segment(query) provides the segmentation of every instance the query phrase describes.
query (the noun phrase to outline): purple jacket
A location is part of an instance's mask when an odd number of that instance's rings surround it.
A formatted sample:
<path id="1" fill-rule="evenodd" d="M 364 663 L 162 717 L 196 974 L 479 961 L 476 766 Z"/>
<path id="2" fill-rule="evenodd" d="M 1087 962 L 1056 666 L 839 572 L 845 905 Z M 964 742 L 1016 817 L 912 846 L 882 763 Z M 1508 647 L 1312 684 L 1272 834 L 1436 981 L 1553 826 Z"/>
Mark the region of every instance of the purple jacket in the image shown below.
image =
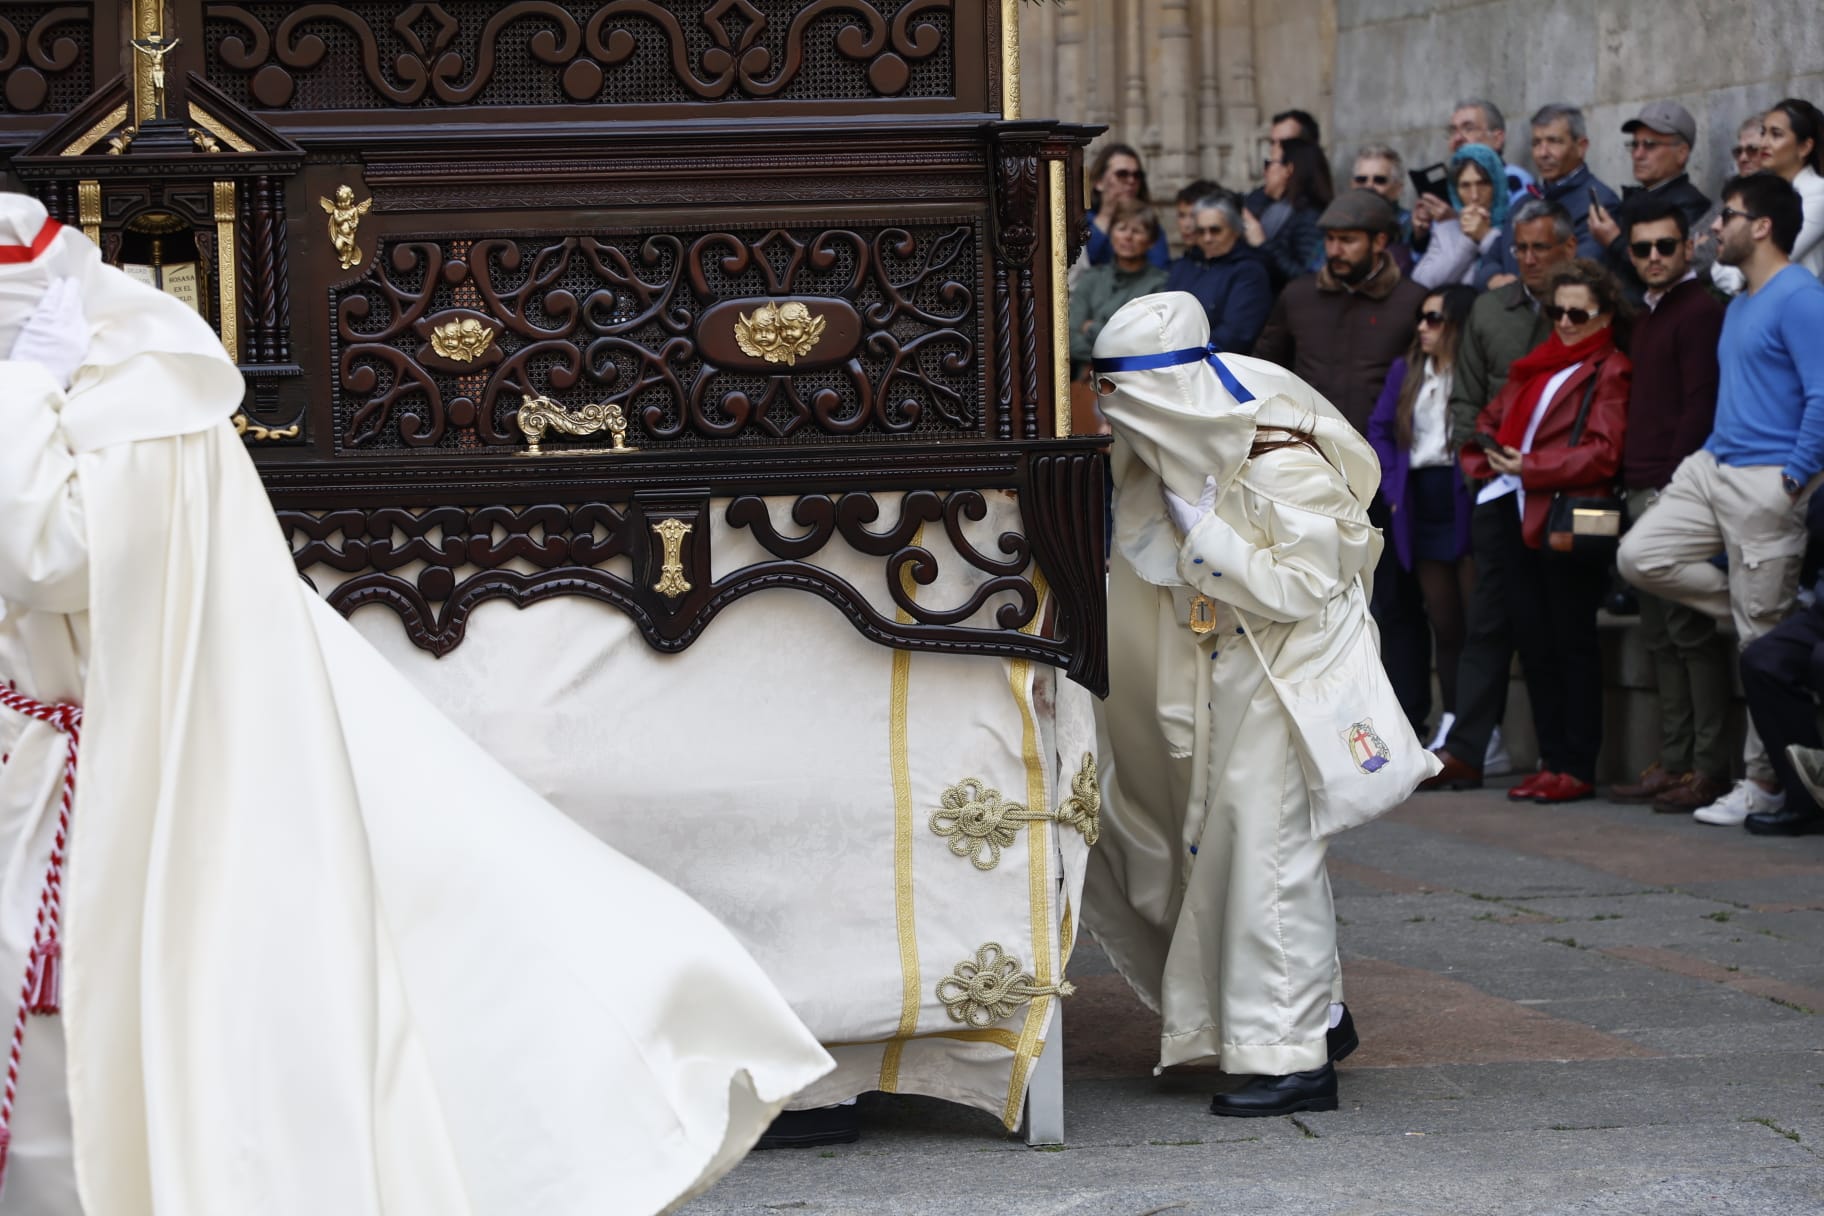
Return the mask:
<path id="1" fill-rule="evenodd" d="M 1380 461 L 1382 473 L 1380 493 L 1390 509 L 1389 531 L 1400 565 L 1410 571 L 1413 565 L 1412 515 L 1408 507 L 1409 447 L 1399 443 L 1397 435 L 1397 407 L 1407 370 L 1406 360 L 1400 357 L 1391 365 L 1387 379 L 1369 420 L 1367 436 Z M 1459 555 L 1470 552 L 1470 526 L 1471 504 L 1465 481 L 1450 468 L 1456 507 L 1456 547 Z"/>

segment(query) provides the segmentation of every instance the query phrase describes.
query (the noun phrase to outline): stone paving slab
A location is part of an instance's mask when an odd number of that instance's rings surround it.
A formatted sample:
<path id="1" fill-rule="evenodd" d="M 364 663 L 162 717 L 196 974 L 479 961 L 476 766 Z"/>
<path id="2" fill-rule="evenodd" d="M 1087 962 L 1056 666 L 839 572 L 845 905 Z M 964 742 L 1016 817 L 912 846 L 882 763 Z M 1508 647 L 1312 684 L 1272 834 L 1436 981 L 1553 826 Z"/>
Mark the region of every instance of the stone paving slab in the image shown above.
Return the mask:
<path id="1" fill-rule="evenodd" d="M 1167 1213 L 1314 1216 L 1808 1216 L 1824 1212 L 1824 1004 L 1807 1004 L 1824 993 L 1824 838 L 1767 840 L 1602 803 L 1555 809 L 1510 805 L 1494 790 L 1423 796 L 1387 819 L 1341 837 L 1332 852 L 1346 986 L 1364 1045 L 1342 1068 L 1340 1111 L 1269 1120 L 1217 1120 L 1207 1113 L 1208 1094 L 1239 1082 L 1204 1068 L 1152 1076 L 1159 1025 L 1088 939 L 1069 968 L 1080 992 L 1065 1005 L 1066 1147 L 1029 1150 L 991 1115 L 917 1097 L 863 1097 L 864 1141 L 835 1149 L 756 1154 L 685 1212 L 1010 1216 L 1163 1216 Z"/>

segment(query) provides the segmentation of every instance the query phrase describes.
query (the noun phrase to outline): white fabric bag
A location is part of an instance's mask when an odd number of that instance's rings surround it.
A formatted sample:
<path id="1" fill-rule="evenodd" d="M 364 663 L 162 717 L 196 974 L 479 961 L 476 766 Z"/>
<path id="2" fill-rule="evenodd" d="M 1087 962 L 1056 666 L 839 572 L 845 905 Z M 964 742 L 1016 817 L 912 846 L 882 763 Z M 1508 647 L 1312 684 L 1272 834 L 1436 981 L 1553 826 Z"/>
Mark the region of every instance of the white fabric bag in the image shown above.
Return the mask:
<path id="1" fill-rule="evenodd" d="M 1366 589 L 1359 576 L 1347 594 L 1353 602 L 1349 618 L 1355 632 L 1347 644 L 1338 648 L 1335 660 L 1319 674 L 1293 682 L 1277 678 L 1240 610 L 1235 610 L 1243 631 L 1286 710 L 1310 794 L 1313 835 L 1324 838 L 1368 822 L 1402 804 L 1421 782 L 1436 774 L 1442 766 L 1414 733 L 1383 666 L 1377 634 L 1368 612 Z"/>

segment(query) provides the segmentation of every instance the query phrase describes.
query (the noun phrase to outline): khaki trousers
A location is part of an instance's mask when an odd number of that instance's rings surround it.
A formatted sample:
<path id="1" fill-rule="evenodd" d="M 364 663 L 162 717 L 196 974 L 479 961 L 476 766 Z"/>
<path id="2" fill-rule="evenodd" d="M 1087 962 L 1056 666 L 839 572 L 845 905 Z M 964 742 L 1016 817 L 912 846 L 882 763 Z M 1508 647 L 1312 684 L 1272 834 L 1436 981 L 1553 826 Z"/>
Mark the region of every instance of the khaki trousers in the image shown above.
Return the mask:
<path id="1" fill-rule="evenodd" d="M 1617 563 L 1624 578 L 1645 592 L 1678 602 L 1735 625 L 1738 649 L 1772 629 L 1790 610 L 1806 545 L 1805 504 L 1816 485 L 1816 478 L 1795 501 L 1783 491 L 1779 466 L 1723 466 L 1707 451 L 1699 450 L 1680 463 L 1670 483 L 1622 541 Z M 1747 776 L 1767 783 L 1778 781 L 1751 721 L 1743 750 Z M 1727 572 L 1710 561 L 1719 553 L 1727 554 Z"/>

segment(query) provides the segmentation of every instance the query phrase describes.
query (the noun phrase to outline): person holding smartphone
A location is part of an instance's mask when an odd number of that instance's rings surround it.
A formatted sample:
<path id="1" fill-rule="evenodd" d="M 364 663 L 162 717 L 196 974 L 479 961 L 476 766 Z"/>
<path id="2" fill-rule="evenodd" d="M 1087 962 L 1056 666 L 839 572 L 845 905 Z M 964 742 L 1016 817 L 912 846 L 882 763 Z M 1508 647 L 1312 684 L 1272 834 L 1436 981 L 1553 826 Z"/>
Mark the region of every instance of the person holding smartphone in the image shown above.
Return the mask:
<path id="1" fill-rule="evenodd" d="M 1504 236 L 1509 213 L 1507 192 L 1495 184 L 1501 181 L 1502 165 L 1498 154 L 1484 144 L 1467 144 L 1449 162 L 1447 181 L 1453 215 L 1431 223 L 1431 241 L 1411 274 L 1415 282 L 1434 289 L 1453 284 L 1473 285 L 1478 264 Z"/>

